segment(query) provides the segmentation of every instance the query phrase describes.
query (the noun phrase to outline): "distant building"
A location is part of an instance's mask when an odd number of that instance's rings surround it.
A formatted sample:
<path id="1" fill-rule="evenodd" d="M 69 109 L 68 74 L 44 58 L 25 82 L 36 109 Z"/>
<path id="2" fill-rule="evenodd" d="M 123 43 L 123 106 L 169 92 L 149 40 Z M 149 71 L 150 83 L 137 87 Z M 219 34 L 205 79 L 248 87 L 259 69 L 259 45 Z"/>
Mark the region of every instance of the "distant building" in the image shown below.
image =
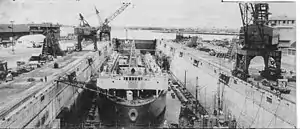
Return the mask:
<path id="1" fill-rule="evenodd" d="M 26 35 L 35 34 L 43 34 L 45 30 L 54 29 L 59 37 L 60 33 L 60 25 L 56 24 L 47 23 L 43 23 L 41 24 L 13 24 L 13 28 L 11 24 L 0 24 L 0 44 L 4 42 L 7 43 L 11 42 L 10 38 L 13 36 L 16 41 L 19 37 Z"/>
<path id="2" fill-rule="evenodd" d="M 24 35 L 28 35 L 29 33 L 29 27 L 25 24 L 14 24 L 13 26 L 13 30 L 11 27 L 12 25 L 10 24 L 0 24 L 0 42 L 2 41 L 6 41 L 10 40 L 10 36 L 11 38 L 14 34 L 15 39 L 16 38 L 20 37 Z"/>
<path id="3" fill-rule="evenodd" d="M 60 35 L 60 25 L 58 24 L 46 23 L 42 23 L 44 24 L 28 24 L 29 28 L 30 34 L 41 34 L 47 30 L 55 30 L 56 32 L 56 34 Z"/>
<path id="4" fill-rule="evenodd" d="M 295 18 L 293 18 L 285 16 L 278 16 L 276 17 L 270 17 L 268 25 L 269 25 L 279 30 L 279 36 L 280 34 L 279 41 L 279 47 L 282 48 L 290 48 L 292 44 L 296 42 L 296 22 Z"/>
<path id="5" fill-rule="evenodd" d="M 269 24 L 271 26 L 295 26 L 296 24 L 296 19 L 291 17 L 283 16 L 278 16 L 274 17 L 270 17 L 268 25 Z"/>

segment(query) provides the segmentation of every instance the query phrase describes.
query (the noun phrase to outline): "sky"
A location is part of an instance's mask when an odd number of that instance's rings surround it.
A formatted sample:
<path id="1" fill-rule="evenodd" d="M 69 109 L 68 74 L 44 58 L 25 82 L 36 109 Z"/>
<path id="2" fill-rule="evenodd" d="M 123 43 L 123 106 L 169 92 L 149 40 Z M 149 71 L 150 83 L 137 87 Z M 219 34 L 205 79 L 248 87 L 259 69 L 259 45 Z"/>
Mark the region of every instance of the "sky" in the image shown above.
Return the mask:
<path id="1" fill-rule="evenodd" d="M 221 0 L 131 0 L 132 6 L 128 7 L 125 11 L 114 19 L 111 23 L 112 26 L 152 26 L 175 27 L 208 27 L 225 28 L 223 27 L 232 28 L 237 28 L 241 26 L 241 17 L 237 3 L 222 3 Z M 72 0 L 14 0 L 0 0 L 0 23 L 9 23 L 12 19 L 16 24 L 33 22 L 37 23 L 46 22 L 51 22 L 72 25 L 79 25 L 79 18 L 78 13 L 82 13 L 91 26 L 98 25 L 98 19 L 95 13 L 94 5 L 99 10 L 101 19 L 106 18 L 119 8 L 125 0 L 78 0 L 80 1 Z M 282 15 L 286 15 L 290 17 L 296 17 L 296 3 L 272 3 L 270 6 L 270 11 L 273 16 Z"/>

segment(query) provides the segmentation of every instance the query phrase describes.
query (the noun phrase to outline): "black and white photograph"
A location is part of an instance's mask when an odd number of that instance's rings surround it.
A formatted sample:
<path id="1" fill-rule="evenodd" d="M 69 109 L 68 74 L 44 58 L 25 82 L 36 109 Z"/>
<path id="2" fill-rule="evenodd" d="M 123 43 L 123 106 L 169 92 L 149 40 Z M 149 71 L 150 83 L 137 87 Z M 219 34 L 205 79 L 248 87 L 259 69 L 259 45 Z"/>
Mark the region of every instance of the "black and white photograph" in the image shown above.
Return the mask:
<path id="1" fill-rule="evenodd" d="M 245 1 L 241 0 L 0 0 L 0 128 L 9 128 L 98 129 L 120 129 L 193 128 L 197 129 L 210 128 L 218 129 L 223 128 L 233 129 L 248 128 L 299 128 L 297 99 L 296 64 L 296 38 L 298 34 L 296 27 L 296 1 L 262 0 L 264 1 L 249 0 Z"/>

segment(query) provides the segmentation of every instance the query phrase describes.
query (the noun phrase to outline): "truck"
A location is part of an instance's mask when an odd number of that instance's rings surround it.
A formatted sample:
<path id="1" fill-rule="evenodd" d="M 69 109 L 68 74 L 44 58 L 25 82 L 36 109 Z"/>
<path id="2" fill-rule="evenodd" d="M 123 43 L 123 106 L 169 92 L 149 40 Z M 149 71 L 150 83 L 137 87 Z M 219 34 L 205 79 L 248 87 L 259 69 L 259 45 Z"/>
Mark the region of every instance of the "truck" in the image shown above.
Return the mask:
<path id="1" fill-rule="evenodd" d="M 10 71 L 7 67 L 7 62 L 3 60 L 1 60 L 0 63 L 0 80 L 2 81 L 6 81 L 6 82 L 14 80 L 13 79 L 12 71 Z"/>
<path id="2" fill-rule="evenodd" d="M 43 44 L 43 42 L 37 42 L 31 41 L 31 42 L 33 46 L 33 48 L 41 48 Z"/>
<path id="3" fill-rule="evenodd" d="M 42 60 L 41 55 L 39 54 L 32 54 L 32 55 L 29 59 L 28 65 L 35 69 L 36 68 L 42 67 L 40 66 L 45 63 L 45 60 Z"/>
<path id="4" fill-rule="evenodd" d="M 209 52 L 210 57 L 211 56 L 215 56 L 216 54 L 216 53 L 212 48 Z"/>

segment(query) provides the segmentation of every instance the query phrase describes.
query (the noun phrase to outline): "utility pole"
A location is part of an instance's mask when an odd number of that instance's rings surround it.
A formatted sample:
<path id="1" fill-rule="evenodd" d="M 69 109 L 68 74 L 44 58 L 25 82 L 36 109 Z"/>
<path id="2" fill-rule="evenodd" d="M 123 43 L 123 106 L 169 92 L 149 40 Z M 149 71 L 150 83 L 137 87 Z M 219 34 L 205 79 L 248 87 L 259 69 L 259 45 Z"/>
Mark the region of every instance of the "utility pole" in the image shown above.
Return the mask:
<path id="1" fill-rule="evenodd" d="M 198 75 L 196 78 L 196 96 L 195 94 L 196 98 L 196 106 L 195 104 L 196 112 L 196 116 L 198 112 L 198 86 L 199 88 L 198 83 Z"/>
<path id="2" fill-rule="evenodd" d="M 126 32 L 126 40 L 128 40 L 128 28 L 125 28 Z"/>
<path id="3" fill-rule="evenodd" d="M 221 100 L 221 95 L 220 97 L 221 88 L 220 90 L 221 87 L 220 86 L 221 84 L 219 79 L 217 83 L 218 83 L 218 89 L 217 93 L 218 91 L 217 96 L 217 126 L 219 126 L 220 114 Z"/>
<path id="4" fill-rule="evenodd" d="M 186 79 L 186 74 L 187 70 L 185 70 L 185 72 L 184 83 L 185 83 L 184 86 L 186 89 L 186 82 L 187 84 Z"/>
<path id="5" fill-rule="evenodd" d="M 206 86 L 204 90 L 205 90 L 204 93 L 205 91 L 204 96 L 205 100 L 203 101 L 205 101 L 204 104 L 204 108 L 206 108 Z"/>
<path id="6" fill-rule="evenodd" d="M 10 21 L 11 23 L 12 37 L 12 53 L 15 54 L 14 49 L 13 45 L 14 47 L 14 36 L 13 32 L 15 32 L 13 30 L 14 26 L 13 25 L 14 21 Z"/>

